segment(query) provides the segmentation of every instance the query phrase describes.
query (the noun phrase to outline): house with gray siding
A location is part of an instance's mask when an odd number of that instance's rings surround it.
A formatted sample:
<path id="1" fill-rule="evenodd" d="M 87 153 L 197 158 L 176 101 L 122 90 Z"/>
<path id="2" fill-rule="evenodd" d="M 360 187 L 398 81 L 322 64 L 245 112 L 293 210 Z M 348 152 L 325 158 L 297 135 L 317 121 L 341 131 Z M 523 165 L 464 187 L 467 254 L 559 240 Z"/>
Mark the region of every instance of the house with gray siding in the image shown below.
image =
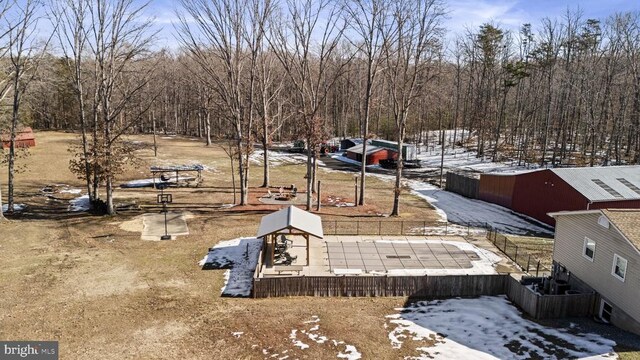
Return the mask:
<path id="1" fill-rule="evenodd" d="M 572 288 L 590 287 L 600 295 L 597 312 L 602 320 L 626 330 L 640 335 L 640 210 L 622 209 L 600 209 L 597 210 L 574 211 L 550 213 L 556 220 L 556 227 L 553 257 L 554 266 L 557 272 L 565 274 Z"/>

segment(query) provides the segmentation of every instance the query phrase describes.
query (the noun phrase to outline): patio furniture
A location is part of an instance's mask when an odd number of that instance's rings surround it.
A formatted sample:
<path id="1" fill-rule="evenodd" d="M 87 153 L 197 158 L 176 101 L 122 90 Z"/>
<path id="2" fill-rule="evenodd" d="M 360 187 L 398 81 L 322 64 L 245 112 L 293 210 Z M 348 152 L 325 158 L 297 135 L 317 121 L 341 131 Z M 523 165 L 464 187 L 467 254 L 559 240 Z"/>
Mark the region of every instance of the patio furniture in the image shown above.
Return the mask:
<path id="1" fill-rule="evenodd" d="M 304 267 L 301 265 L 289 265 L 287 266 L 274 266 L 273 270 L 279 273 L 280 274 L 283 272 L 297 272 L 298 276 Z"/>

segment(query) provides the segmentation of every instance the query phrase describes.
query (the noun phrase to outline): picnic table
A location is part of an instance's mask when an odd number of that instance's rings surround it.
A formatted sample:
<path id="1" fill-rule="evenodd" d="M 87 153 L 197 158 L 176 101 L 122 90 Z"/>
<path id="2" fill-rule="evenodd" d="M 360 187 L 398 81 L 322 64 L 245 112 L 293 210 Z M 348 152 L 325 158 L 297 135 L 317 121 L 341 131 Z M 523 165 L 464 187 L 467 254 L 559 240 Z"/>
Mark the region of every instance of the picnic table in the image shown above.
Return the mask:
<path id="1" fill-rule="evenodd" d="M 195 164 L 193 165 L 175 165 L 155 166 L 151 166 L 150 170 L 152 174 L 154 189 L 156 186 L 156 177 L 159 173 L 161 177 L 162 174 L 169 173 L 175 174 L 176 183 L 183 179 L 187 184 L 187 185 L 191 182 L 195 182 L 197 188 L 202 182 L 202 171 L 204 170 L 204 166 L 199 164 Z M 186 177 L 180 178 L 180 172 L 196 172 L 196 177 Z"/>

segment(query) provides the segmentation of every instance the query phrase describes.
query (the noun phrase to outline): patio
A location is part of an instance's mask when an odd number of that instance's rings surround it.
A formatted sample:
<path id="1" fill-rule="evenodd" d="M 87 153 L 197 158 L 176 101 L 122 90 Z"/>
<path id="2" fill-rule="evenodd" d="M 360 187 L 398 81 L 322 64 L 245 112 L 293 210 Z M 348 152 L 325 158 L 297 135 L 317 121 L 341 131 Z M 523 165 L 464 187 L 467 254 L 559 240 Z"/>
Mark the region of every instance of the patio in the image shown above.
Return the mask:
<path id="1" fill-rule="evenodd" d="M 509 263 L 505 258 L 468 242 L 461 236 L 326 236 L 322 239 L 311 239 L 308 243 L 308 262 L 307 259 L 307 239 L 301 236 L 289 235 L 286 237 L 293 243 L 287 248 L 292 257 L 297 257 L 287 272 L 287 266 L 270 266 L 262 265 L 258 277 L 293 276 L 301 275 L 310 276 L 328 276 L 351 275 L 369 276 L 382 275 L 464 275 L 497 273 L 493 265 L 497 263 Z"/>

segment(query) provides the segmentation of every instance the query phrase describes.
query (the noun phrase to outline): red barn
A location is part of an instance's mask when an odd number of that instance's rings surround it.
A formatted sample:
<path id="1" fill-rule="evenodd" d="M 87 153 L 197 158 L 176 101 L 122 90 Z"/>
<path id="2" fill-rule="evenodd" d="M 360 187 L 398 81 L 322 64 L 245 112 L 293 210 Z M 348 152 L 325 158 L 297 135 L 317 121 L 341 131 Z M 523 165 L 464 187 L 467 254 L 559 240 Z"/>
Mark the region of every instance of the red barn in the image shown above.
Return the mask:
<path id="1" fill-rule="evenodd" d="M 615 208 L 640 208 L 640 166 L 615 166 L 613 167 L 594 167 L 546 169 L 512 175 L 494 174 L 482 174 L 480 178 L 479 193 L 478 198 L 485 201 L 495 203 L 554 226 L 555 221 L 546 213 L 564 211 Z"/>
<path id="2" fill-rule="evenodd" d="M 27 148 L 36 146 L 35 136 L 31 127 L 25 127 L 18 131 L 16 135 L 15 142 L 15 148 Z M 10 134 L 6 133 L 1 135 L 2 147 L 4 149 L 8 149 L 10 146 Z"/>
<path id="3" fill-rule="evenodd" d="M 393 159 L 397 159 L 398 153 L 390 149 L 385 148 L 367 144 L 366 155 L 366 165 L 375 165 L 379 164 L 380 160 Z M 347 149 L 347 158 L 361 162 L 362 162 L 363 154 L 363 146 L 364 145 L 360 144 Z"/>

